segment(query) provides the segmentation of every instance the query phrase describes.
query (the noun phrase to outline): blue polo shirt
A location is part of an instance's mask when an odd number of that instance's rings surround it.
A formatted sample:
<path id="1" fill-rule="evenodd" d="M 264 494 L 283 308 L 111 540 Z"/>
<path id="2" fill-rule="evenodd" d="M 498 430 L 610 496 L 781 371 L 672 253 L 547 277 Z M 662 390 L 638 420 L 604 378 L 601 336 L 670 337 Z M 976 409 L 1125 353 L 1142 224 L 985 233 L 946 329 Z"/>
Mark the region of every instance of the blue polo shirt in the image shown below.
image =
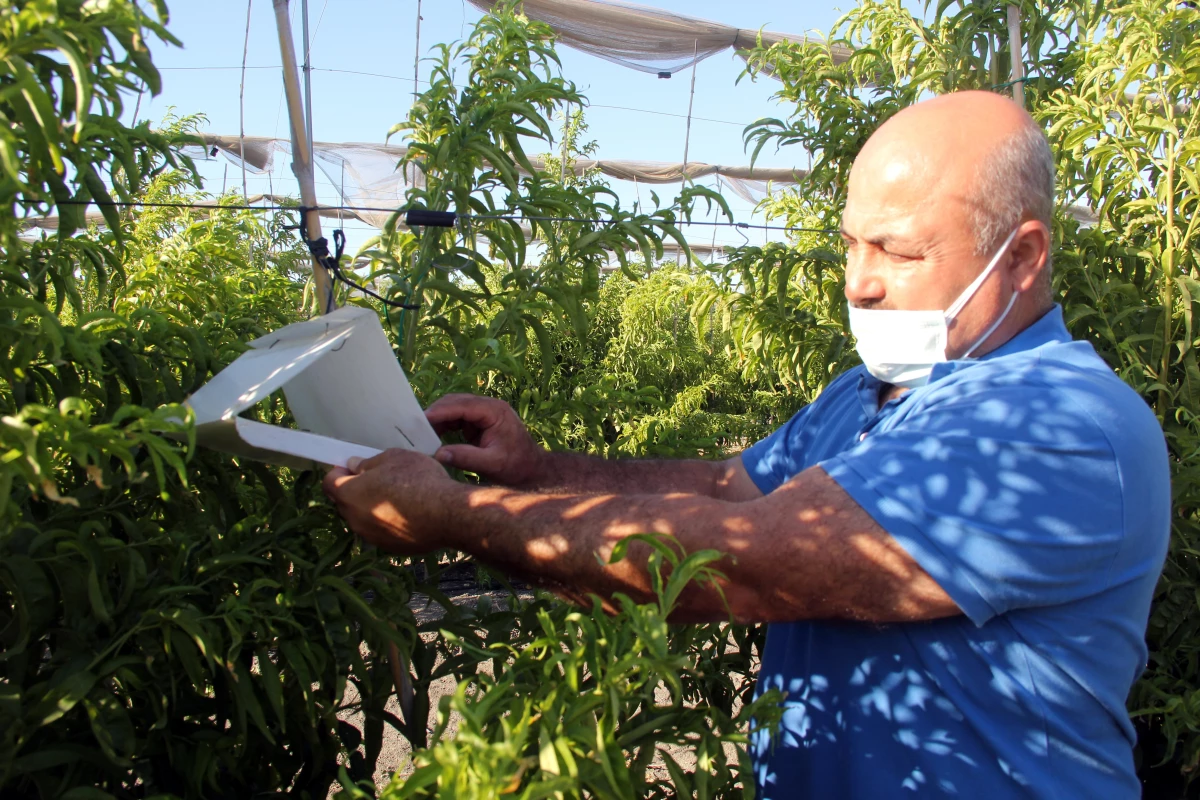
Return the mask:
<path id="1" fill-rule="evenodd" d="M 1171 500 L 1166 446 L 1159 424 L 1143 400 L 1114 374 L 1088 343 L 1071 341 L 1058 306 L 1002 347 L 980 359 L 937 364 L 928 383 L 878 407 L 879 383 L 860 366 L 841 376 L 783 427 L 743 453 L 743 464 L 765 494 L 811 466 L 820 466 L 897 541 L 960 607 L 962 616 L 927 622 L 884 625 L 819 621 L 770 625 L 758 689 L 777 688 L 786 693 L 781 729 L 756 735 L 751 746 L 761 798 L 889 798 L 899 796 L 1130 798 L 1141 796 L 1131 753 L 1136 738 L 1125 708 L 1126 695 L 1146 664 L 1144 636 L 1152 594 L 1167 551 Z"/>

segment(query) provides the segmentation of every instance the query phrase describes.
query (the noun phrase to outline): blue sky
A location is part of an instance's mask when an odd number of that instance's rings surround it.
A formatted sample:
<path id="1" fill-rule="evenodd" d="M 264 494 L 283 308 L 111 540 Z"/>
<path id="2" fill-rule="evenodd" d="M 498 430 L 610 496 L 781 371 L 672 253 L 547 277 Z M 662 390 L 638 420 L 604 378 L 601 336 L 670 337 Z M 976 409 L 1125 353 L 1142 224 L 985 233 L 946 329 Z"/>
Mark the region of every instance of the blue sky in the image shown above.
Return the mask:
<path id="1" fill-rule="evenodd" d="M 416 0 L 309 0 L 315 136 L 316 140 L 382 142 L 390 126 L 404 118 L 412 98 Z M 204 113 L 209 133 L 238 133 L 240 69 L 247 10 L 246 0 L 173 0 L 169 28 L 183 43 L 183 48 L 154 45 L 155 61 L 163 71 L 164 87 L 158 98 L 143 97 L 138 116 L 158 122 L 171 106 L 180 114 Z M 560 53 L 565 77 L 575 81 L 592 105 L 586 118 L 600 158 L 682 161 L 691 72 L 665 81 L 562 46 Z M 779 85 L 770 79 L 736 82 L 744 63 L 730 52 L 711 57 L 698 65 L 689 161 L 728 164 L 749 163 L 741 138 L 742 127 L 758 118 L 787 112 L 770 96 Z M 286 136 L 288 131 L 280 78 L 278 42 L 271 0 L 252 0 L 245 106 L 246 135 Z M 795 33 L 828 31 L 842 12 L 831 3 L 746 0 L 733 5 L 712 0 L 654 0 L 658 7 L 731 25 Z M 425 57 L 433 44 L 465 38 L 480 12 L 463 0 L 423 0 L 420 50 Z M 278 193 L 297 193 L 286 164 L 279 163 L 272 178 L 250 176 L 249 193 L 265 192 L 269 184 Z M 807 156 L 797 148 L 761 154 L 761 166 L 805 166 Z M 225 179 L 224 159 L 201 165 L 209 191 L 219 192 Z M 359 222 L 345 225 L 351 248 L 371 232 Z M 733 196 L 730 201 L 739 220 L 750 221 L 751 206 Z M 616 181 L 612 185 L 628 203 L 634 199 L 634 185 Z M 737 232 L 722 228 L 716 241 L 734 244 L 743 241 Z M 317 189 L 321 202 L 333 202 L 337 196 L 327 182 Z M 291 0 L 298 51 L 300 0 Z M 240 170 L 228 169 L 228 187 L 240 186 Z M 696 228 L 690 236 L 707 241 L 712 233 Z M 672 195 L 675 186 L 659 186 L 659 197 Z M 422 63 L 419 75 L 427 77 L 429 66 Z"/>

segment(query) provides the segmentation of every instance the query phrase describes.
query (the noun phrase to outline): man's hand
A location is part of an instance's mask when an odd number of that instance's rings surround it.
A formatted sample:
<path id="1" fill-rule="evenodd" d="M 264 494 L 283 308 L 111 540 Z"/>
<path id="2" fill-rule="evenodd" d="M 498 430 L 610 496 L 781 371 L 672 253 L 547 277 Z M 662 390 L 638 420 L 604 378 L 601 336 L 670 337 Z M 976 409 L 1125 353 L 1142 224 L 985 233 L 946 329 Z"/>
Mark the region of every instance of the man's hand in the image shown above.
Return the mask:
<path id="1" fill-rule="evenodd" d="M 386 551 L 400 555 L 415 555 L 451 545 L 444 537 L 450 527 L 452 512 L 464 487 L 451 478 L 439 464 L 423 454 L 393 448 L 364 462 L 353 458 L 347 468 L 334 468 L 324 477 L 323 488 L 353 531 L 368 542 Z"/>
<path id="2" fill-rule="evenodd" d="M 533 484 L 539 479 L 547 451 L 536 444 L 523 423 L 512 408 L 501 400 L 464 394 L 452 394 L 439 399 L 426 410 L 427 419 L 439 435 L 456 430 L 462 432 L 468 443 L 442 446 L 434 457 L 443 464 L 478 474 L 490 482 L 511 486 L 525 486 Z"/>

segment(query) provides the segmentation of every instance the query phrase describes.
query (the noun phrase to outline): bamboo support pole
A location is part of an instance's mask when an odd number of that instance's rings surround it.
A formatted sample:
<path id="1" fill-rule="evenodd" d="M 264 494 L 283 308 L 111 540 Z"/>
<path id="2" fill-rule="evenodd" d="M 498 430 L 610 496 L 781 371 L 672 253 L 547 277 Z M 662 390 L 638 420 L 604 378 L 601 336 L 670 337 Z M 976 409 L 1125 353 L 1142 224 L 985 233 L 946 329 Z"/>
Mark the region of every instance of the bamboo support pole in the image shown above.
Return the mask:
<path id="1" fill-rule="evenodd" d="M 288 13 L 288 0 L 273 0 L 281 53 L 283 77 L 291 130 L 292 146 L 292 170 L 299 184 L 302 204 L 310 210 L 304 212 L 307 231 L 311 239 L 321 238 L 322 230 L 317 205 L 311 146 L 307 131 L 295 50 Z M 320 313 L 327 313 L 335 309 L 333 294 L 332 276 L 313 258 L 313 277 Z"/>
<path id="2" fill-rule="evenodd" d="M 1013 98 L 1021 107 L 1025 108 L 1023 50 L 1019 7 L 1015 5 L 1008 5 L 1007 10 L 1007 24 L 1008 28 L 1011 58 L 1011 75 Z"/>

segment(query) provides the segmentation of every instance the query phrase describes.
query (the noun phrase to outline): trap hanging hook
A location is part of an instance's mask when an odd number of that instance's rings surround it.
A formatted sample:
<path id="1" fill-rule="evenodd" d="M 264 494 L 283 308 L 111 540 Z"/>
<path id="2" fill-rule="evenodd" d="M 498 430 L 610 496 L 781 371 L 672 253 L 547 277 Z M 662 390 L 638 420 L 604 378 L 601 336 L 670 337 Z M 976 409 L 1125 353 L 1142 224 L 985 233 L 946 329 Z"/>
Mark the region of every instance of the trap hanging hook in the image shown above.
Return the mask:
<path id="1" fill-rule="evenodd" d="M 420 304 L 404 303 L 391 300 L 356 282 L 347 277 L 341 268 L 340 264 L 345 248 L 345 236 L 341 229 L 333 230 L 334 244 L 334 252 L 330 253 L 328 240 L 324 237 L 309 239 L 305 212 L 313 209 L 301 207 L 299 230 L 302 240 L 318 264 L 329 272 L 334 279 L 375 299 L 389 307 L 411 310 L 417 310 Z M 331 285 L 331 298 L 332 302 L 332 283 Z"/>

